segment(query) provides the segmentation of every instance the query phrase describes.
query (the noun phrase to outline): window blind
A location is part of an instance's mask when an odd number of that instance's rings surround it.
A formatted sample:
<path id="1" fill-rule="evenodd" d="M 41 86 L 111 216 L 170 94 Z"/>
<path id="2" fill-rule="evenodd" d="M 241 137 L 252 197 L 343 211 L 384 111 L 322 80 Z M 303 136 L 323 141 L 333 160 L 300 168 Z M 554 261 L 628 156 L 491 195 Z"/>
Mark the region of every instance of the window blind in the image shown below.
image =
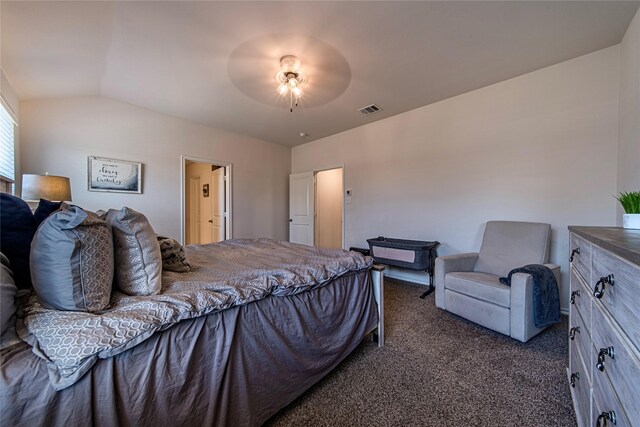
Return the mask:
<path id="1" fill-rule="evenodd" d="M 15 165 L 14 122 L 11 116 L 4 106 L 0 102 L 0 179 L 3 185 L 2 187 L 8 192 L 13 193 L 15 186 L 13 183 L 15 179 Z"/>

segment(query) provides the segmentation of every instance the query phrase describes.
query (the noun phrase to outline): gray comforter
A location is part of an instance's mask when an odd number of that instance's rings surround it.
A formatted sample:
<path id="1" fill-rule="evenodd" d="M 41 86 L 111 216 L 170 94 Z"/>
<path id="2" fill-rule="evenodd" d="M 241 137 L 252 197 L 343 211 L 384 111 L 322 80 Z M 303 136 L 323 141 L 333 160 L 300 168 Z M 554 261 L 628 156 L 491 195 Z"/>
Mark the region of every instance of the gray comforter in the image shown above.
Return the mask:
<path id="1" fill-rule="evenodd" d="M 108 310 L 95 314 L 80 312 L 69 312 L 44 309 L 33 296 L 25 308 L 25 316 L 19 330 L 22 338 L 33 346 L 34 353 L 47 360 L 50 382 L 57 391 L 73 384 L 89 370 L 98 358 L 109 358 L 133 347 L 147 339 L 158 331 L 166 329 L 185 319 L 190 319 L 262 299 L 270 295 L 279 296 L 293 295 L 318 286 L 335 277 L 370 266 L 372 261 L 357 253 L 340 250 L 321 249 L 268 239 L 232 240 L 218 244 L 186 247 L 187 255 L 193 268 L 189 273 L 163 272 L 162 294 L 149 296 L 130 296 L 114 291 Z"/>

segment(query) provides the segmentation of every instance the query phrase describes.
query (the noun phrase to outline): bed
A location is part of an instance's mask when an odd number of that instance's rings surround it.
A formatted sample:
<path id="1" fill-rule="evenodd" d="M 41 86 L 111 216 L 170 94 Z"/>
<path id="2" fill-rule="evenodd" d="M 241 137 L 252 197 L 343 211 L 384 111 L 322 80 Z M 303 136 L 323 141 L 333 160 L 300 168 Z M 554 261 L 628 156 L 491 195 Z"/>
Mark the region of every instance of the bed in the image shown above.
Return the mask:
<path id="1" fill-rule="evenodd" d="M 3 348 L 0 382 L 2 425 L 217 425 L 252 426 L 261 424 L 296 398 L 333 369 L 373 332 L 377 333 L 379 346 L 383 344 L 382 270 L 372 265 L 371 259 L 355 252 L 321 249 L 264 239 L 234 240 L 212 245 L 187 246 L 187 254 L 195 268 L 191 273 L 163 273 L 161 294 L 157 295 L 140 321 L 127 317 L 132 309 L 148 306 L 149 298 L 113 294 L 110 309 L 101 314 L 59 314 L 40 307 L 34 295 L 23 298 L 23 314 L 16 327 L 23 340 Z M 98 322 L 96 316 L 111 316 L 127 326 L 110 332 L 109 339 L 95 333 L 114 326 L 109 322 Z M 80 346 L 73 337 L 89 336 Z"/>

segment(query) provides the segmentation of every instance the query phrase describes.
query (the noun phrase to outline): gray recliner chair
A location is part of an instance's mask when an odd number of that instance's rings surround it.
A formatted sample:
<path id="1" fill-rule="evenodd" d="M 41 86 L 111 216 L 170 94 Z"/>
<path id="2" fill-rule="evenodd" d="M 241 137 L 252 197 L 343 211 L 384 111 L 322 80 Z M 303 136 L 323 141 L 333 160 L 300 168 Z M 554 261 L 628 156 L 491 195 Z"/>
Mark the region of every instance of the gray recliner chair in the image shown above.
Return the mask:
<path id="1" fill-rule="evenodd" d="M 488 328 L 524 342 L 541 332 L 544 328 L 537 328 L 534 323 L 533 283 L 531 274 L 513 273 L 510 287 L 499 283 L 499 277 L 506 277 L 511 270 L 529 264 L 544 264 L 552 270 L 558 284 L 560 284 L 560 265 L 548 264 L 551 229 L 550 224 L 523 222 L 492 221 L 487 222 L 480 252 L 438 257 L 435 262 L 436 306 Z"/>

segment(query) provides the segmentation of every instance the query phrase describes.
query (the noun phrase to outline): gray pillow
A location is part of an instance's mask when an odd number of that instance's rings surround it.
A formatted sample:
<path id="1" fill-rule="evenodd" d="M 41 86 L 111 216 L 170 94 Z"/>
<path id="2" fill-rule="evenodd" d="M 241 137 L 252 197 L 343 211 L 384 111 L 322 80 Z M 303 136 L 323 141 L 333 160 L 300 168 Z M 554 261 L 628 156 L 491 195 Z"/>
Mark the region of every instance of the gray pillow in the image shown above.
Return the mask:
<path id="1" fill-rule="evenodd" d="M 32 242 L 30 259 L 32 282 L 39 300 L 44 307 L 59 310 L 96 312 L 104 309 L 108 306 L 112 289 L 114 265 L 113 250 L 113 240 L 110 226 L 94 214 L 76 206 L 54 212 L 40 225 Z"/>
<path id="2" fill-rule="evenodd" d="M 13 279 L 13 275 L 9 267 L 9 261 L 4 255 L 0 253 L 0 258 L 1 262 L 0 269 L 0 325 L 1 329 L 0 334 L 1 335 L 11 326 L 15 325 L 15 318 L 12 318 L 16 310 L 15 298 L 17 289 Z"/>
<path id="3" fill-rule="evenodd" d="M 191 270 L 191 267 L 186 257 L 186 254 L 184 249 L 180 243 L 174 239 L 163 236 L 157 236 L 160 247 L 162 259 L 162 266 L 163 270 L 178 272 L 187 272 Z"/>
<path id="4" fill-rule="evenodd" d="M 131 295 L 148 295 L 160 293 L 161 288 L 162 260 L 160 247 L 153 229 L 144 215 L 128 207 L 124 207 L 120 210 L 109 209 L 106 218 L 107 222 L 112 226 L 114 245 L 115 269 L 115 282 L 122 292 Z"/>

